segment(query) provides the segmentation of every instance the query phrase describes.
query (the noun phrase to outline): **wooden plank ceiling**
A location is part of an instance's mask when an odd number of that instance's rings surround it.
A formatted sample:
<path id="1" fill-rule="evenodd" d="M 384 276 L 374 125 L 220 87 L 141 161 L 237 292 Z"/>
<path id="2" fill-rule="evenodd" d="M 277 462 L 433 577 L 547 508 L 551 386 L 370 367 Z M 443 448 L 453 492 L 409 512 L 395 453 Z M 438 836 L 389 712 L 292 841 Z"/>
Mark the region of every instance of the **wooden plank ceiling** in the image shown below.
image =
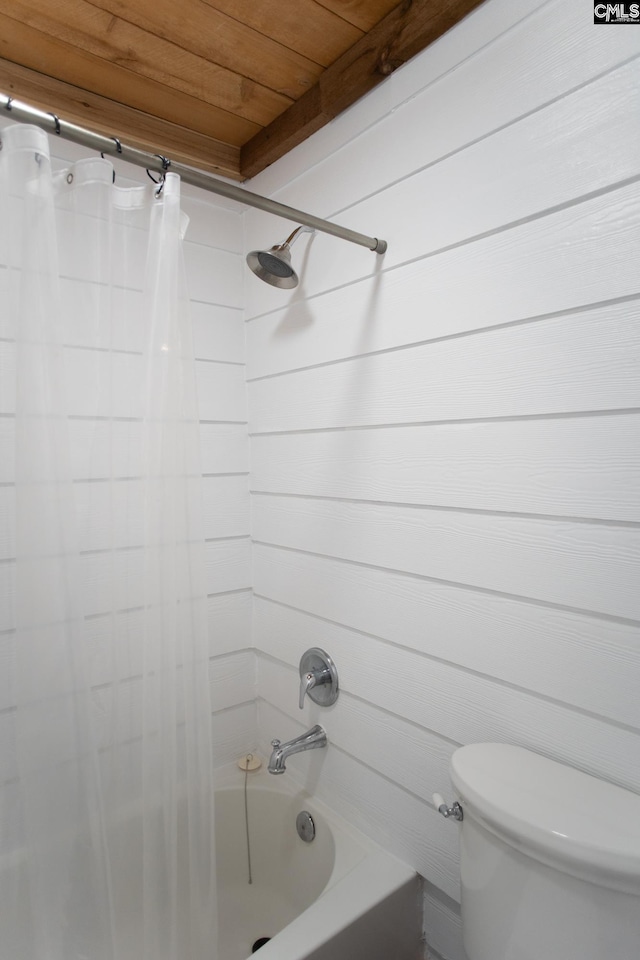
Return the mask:
<path id="1" fill-rule="evenodd" d="M 240 181 L 255 175 L 328 122 L 470 12 L 481 0 L 344 0 L 3 0 L 0 9 L 0 92 L 153 153 Z"/>

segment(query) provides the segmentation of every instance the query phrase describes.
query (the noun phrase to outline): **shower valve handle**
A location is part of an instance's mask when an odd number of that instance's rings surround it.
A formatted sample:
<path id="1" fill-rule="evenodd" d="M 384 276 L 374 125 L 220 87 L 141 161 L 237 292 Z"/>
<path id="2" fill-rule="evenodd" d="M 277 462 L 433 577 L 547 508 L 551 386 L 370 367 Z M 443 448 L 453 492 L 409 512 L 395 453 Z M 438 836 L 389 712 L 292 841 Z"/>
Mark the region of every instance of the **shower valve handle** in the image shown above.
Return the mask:
<path id="1" fill-rule="evenodd" d="M 318 679 L 318 677 L 314 672 L 309 672 L 301 676 L 299 699 L 299 709 L 304 709 L 304 701 L 305 697 L 318 683 L 323 681 Z"/>

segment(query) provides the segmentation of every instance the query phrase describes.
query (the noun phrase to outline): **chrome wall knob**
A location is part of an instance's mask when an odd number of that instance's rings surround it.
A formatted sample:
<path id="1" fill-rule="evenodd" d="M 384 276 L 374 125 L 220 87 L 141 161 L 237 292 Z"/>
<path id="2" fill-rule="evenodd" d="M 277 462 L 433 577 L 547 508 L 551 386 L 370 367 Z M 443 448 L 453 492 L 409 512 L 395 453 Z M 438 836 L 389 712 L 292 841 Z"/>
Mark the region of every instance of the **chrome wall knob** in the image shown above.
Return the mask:
<path id="1" fill-rule="evenodd" d="M 331 706 L 336 700 L 339 692 L 337 670 L 331 657 L 323 650 L 319 648 L 311 648 L 302 655 L 299 668 L 300 678 L 299 708 L 303 710 L 304 700 L 307 695 L 316 703 L 323 706 Z"/>

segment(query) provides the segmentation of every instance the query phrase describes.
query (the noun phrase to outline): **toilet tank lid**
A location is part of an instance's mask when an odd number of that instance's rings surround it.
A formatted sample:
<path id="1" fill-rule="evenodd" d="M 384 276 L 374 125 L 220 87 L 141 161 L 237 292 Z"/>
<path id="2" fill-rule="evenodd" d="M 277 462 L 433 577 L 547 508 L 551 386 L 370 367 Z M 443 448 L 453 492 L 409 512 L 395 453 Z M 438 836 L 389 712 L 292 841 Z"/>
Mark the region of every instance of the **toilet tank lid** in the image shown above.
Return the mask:
<path id="1" fill-rule="evenodd" d="M 469 813 L 484 822 L 498 835 L 544 860 L 552 862 L 567 872 L 598 873 L 603 882 L 630 881 L 635 885 L 640 882 L 640 799 L 639 795 L 517 746 L 502 744 L 485 743 L 465 746 L 455 751 L 451 761 L 451 773 L 454 786 Z"/>

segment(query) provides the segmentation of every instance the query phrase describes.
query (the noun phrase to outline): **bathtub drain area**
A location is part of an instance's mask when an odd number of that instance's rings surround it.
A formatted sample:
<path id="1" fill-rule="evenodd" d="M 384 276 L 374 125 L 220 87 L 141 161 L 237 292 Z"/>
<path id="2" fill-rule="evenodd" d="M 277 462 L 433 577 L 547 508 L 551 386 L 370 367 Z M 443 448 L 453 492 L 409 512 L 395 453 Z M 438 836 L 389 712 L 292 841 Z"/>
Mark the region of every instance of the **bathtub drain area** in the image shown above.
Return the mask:
<path id="1" fill-rule="evenodd" d="M 270 941 L 271 937 L 261 937 L 255 941 L 252 947 L 252 954 L 256 952 L 259 948 L 263 946 Z"/>

